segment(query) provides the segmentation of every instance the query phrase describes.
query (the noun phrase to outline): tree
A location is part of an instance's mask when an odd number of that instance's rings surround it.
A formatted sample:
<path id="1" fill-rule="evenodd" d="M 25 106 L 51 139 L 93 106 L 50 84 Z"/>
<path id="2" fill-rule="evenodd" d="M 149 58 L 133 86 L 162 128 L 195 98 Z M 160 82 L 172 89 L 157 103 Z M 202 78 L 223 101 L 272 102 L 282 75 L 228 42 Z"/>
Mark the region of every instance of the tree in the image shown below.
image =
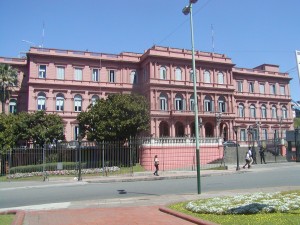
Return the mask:
<path id="1" fill-rule="evenodd" d="M 79 124 L 80 134 L 86 134 L 88 140 L 95 140 L 99 141 L 103 140 L 122 139 L 128 138 L 131 136 L 135 136 L 141 132 L 148 130 L 149 124 L 149 108 L 145 97 L 134 94 L 110 94 L 107 99 L 101 99 L 97 101 L 95 105 L 90 105 L 86 111 L 79 114 L 77 118 Z"/>
<path id="2" fill-rule="evenodd" d="M 7 99 L 9 99 L 11 92 L 11 88 L 9 87 L 13 87 L 17 85 L 18 80 L 17 75 L 18 77 L 18 73 L 17 69 L 12 68 L 10 65 L 6 64 L 0 64 L 0 87 L 1 89 L 0 98 L 1 96 L 0 100 L 2 104 L 2 113 L 5 113 L 5 103 Z"/>
<path id="3" fill-rule="evenodd" d="M 29 119 L 26 122 L 29 129 L 27 135 L 27 140 L 33 141 L 36 144 L 38 144 L 43 147 L 44 143 L 51 143 L 55 140 L 60 140 L 64 139 L 63 130 L 63 122 L 61 117 L 56 114 L 47 114 L 43 111 L 38 111 L 34 113 L 29 115 Z"/>
<path id="4" fill-rule="evenodd" d="M 300 118 L 294 118 L 294 126 L 295 128 L 299 127 L 300 129 Z"/>

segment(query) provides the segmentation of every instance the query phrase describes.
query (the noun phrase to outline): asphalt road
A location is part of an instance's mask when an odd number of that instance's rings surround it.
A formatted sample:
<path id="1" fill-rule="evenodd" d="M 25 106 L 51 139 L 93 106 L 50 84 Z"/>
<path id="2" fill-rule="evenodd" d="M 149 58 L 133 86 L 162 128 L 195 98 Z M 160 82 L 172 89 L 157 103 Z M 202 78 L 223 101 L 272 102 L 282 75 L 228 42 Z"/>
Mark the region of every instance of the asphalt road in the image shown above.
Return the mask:
<path id="1" fill-rule="evenodd" d="M 31 183 L 18 183 L 10 182 L 10 184 L 5 183 L 0 183 L 0 209 L 5 208 L 44 204 L 55 203 L 78 201 L 84 201 L 100 199 L 106 199 L 157 196 L 175 194 L 193 194 L 197 192 L 197 183 L 196 178 L 186 178 L 184 179 L 174 179 L 147 181 L 127 182 L 101 183 L 89 183 L 85 182 L 71 183 L 60 183 L 54 184 L 45 182 L 39 184 L 35 182 Z M 294 164 L 294 166 L 276 166 L 260 170 L 253 170 L 248 172 L 234 173 L 232 174 L 201 177 L 201 192 L 235 190 L 287 186 L 300 186 L 300 164 Z"/>

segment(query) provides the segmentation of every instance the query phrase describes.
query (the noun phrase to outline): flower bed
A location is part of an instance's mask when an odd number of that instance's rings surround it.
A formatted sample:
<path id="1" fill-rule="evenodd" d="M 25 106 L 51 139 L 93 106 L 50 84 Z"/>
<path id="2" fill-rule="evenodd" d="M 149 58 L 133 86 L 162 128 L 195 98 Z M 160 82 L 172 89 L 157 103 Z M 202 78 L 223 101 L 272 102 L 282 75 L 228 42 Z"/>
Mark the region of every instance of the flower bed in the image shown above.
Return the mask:
<path id="1" fill-rule="evenodd" d="M 272 193 L 264 193 L 260 192 L 258 193 L 251 194 L 232 196 L 234 197 L 225 197 L 221 198 L 219 197 L 207 199 L 203 199 L 189 202 L 185 207 L 186 209 L 195 213 L 206 214 L 217 214 L 221 215 L 232 214 L 247 214 L 268 213 L 272 213 L 276 212 L 285 213 L 291 210 L 296 210 L 300 209 L 300 196 L 296 193 L 282 193 L 278 192 Z"/>
<path id="2" fill-rule="evenodd" d="M 37 172 L 19 173 L 11 174 L 6 176 L 8 180 L 9 179 L 14 179 L 30 177 L 39 176 L 44 176 L 45 174 L 45 173 L 41 171 L 42 172 Z M 45 171 L 47 175 L 47 176 L 56 175 L 68 176 L 69 175 L 78 175 L 78 170 L 56 170 L 54 171 Z M 92 174 L 103 173 L 103 168 L 95 168 L 93 169 L 82 169 L 81 172 L 83 174 Z M 116 172 L 120 170 L 120 168 L 116 166 L 112 166 L 114 167 L 106 167 L 104 168 L 104 172 Z"/>

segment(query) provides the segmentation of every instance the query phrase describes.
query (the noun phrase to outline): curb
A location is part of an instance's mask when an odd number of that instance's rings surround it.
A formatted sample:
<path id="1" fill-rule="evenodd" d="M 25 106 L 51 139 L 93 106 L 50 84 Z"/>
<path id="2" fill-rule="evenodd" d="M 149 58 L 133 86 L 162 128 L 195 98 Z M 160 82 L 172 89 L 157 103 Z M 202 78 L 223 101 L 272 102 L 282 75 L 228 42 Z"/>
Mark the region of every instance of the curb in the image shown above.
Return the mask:
<path id="1" fill-rule="evenodd" d="M 184 214 L 170 209 L 165 207 L 160 207 L 159 209 L 160 211 L 177 217 L 188 221 L 199 225 L 218 225 L 218 224 L 208 221 L 196 218 L 189 215 Z"/>
<path id="2" fill-rule="evenodd" d="M 25 211 L 19 210 L 10 210 L 8 211 L 0 212 L 0 215 L 14 214 L 15 216 L 12 223 L 10 224 L 13 225 L 22 225 L 25 217 Z"/>

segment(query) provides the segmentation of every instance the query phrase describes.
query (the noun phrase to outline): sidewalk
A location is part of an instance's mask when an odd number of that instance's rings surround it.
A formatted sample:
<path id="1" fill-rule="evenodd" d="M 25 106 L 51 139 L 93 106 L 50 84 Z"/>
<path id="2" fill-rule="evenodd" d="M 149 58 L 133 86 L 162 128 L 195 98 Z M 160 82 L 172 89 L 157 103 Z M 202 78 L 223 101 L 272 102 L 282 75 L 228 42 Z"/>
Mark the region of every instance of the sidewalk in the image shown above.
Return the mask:
<path id="1" fill-rule="evenodd" d="M 88 201 L 73 202 L 71 207 L 65 209 L 43 210 L 31 211 L 33 210 L 19 211 L 13 224 L 18 225 L 75 225 L 79 224 L 94 225 L 130 225 L 134 224 L 153 225 L 161 224 L 164 225 L 175 224 L 179 225 L 198 224 L 213 224 L 211 223 L 190 217 L 165 208 L 165 206 L 171 203 L 218 196 L 223 195 L 235 195 L 237 190 L 219 193 L 215 192 L 198 194 L 184 195 L 170 195 L 147 197 L 139 197 L 127 199 L 116 199 Z M 160 176 L 156 177 L 151 172 L 136 173 L 132 176 L 124 177 L 95 177 L 87 179 L 84 178 L 82 182 L 131 182 L 143 180 L 170 179 L 177 179 L 197 176 L 196 171 L 178 171 L 174 172 L 161 172 Z M 279 166 L 278 164 L 270 164 L 262 165 L 258 164 L 253 166 L 253 169 L 242 169 L 236 172 L 236 165 L 228 165 L 228 170 L 203 170 L 200 172 L 201 176 L 209 176 L 224 175 L 232 173 L 242 173 L 272 169 L 275 166 Z M 65 182 L 78 182 L 73 179 L 61 180 L 50 179 L 48 183 Z M 239 190 L 238 193 L 259 191 L 257 189 L 249 190 Z M 284 163 L 279 165 L 282 166 L 291 166 L 291 163 Z M 280 188 L 273 187 L 271 191 L 280 190 Z M 264 192 L 264 189 L 259 190 Z"/>

